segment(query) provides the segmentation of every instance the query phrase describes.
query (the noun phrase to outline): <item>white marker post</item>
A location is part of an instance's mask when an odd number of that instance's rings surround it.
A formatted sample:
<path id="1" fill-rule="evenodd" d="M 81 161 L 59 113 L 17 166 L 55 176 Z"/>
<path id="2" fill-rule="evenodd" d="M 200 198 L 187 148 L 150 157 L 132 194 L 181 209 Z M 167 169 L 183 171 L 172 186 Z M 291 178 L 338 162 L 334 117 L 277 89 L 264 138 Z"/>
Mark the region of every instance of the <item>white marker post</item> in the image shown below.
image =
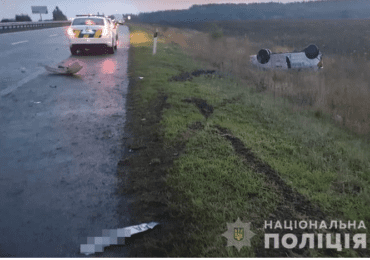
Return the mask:
<path id="1" fill-rule="evenodd" d="M 156 53 L 157 43 L 158 29 L 156 29 L 156 31 L 154 35 L 154 40 L 153 51 L 153 55 L 157 54 Z"/>

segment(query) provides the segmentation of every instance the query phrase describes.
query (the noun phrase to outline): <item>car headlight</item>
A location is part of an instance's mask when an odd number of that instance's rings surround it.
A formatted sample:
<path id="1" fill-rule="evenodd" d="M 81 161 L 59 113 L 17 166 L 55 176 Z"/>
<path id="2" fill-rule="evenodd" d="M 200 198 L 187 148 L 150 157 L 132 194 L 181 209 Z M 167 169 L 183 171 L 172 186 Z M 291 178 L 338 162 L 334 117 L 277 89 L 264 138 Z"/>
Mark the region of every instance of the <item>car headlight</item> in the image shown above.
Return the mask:
<path id="1" fill-rule="evenodd" d="M 75 38 L 75 33 L 74 33 L 72 28 L 70 26 L 67 31 L 68 36 L 71 38 Z"/>

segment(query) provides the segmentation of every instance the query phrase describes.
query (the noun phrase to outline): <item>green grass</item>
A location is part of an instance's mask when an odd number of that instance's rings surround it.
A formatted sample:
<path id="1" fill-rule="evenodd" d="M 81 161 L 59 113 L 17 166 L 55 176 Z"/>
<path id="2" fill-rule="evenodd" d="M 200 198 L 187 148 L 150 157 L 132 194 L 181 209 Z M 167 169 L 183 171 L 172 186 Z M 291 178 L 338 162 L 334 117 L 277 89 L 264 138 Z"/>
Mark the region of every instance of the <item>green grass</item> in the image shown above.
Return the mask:
<path id="1" fill-rule="evenodd" d="M 241 140 L 259 158 L 278 172 L 285 183 L 317 205 L 331 220 L 364 220 L 367 227 L 370 227 L 370 145 L 360 137 L 338 127 L 327 116 L 308 111 L 297 111 L 289 102 L 261 93 L 255 93 L 253 85 L 234 79 L 211 79 L 201 76 L 185 82 L 168 82 L 169 78 L 182 72 L 200 68 L 206 69 L 189 57 L 176 45 L 158 43 L 157 55 L 153 56 L 151 46 L 135 46 L 135 77 L 142 76 L 143 80 L 139 81 L 137 92 L 141 97 L 143 106 L 162 92 L 166 93 L 170 107 L 163 111 L 162 123 L 166 147 L 172 147 L 180 143 L 186 144 L 183 152 L 168 171 L 166 182 L 178 193 L 171 197 L 169 206 L 181 213 L 177 217 L 186 219 L 191 224 L 182 244 L 177 246 L 172 253 L 178 256 L 219 257 L 255 256 L 254 247 L 263 246 L 263 221 L 273 214 L 281 198 L 279 190 L 263 176 L 257 173 L 236 154 L 230 142 L 220 135 L 216 129 L 216 125 L 229 129 L 233 135 Z M 252 239 L 252 248 L 245 247 L 239 252 L 233 247 L 226 247 L 226 239 L 221 236 L 226 230 L 226 223 L 235 222 L 239 216 L 243 222 L 252 222 L 252 231 L 258 235 Z M 203 98 L 214 107 L 214 112 L 208 119 L 204 118 L 194 104 L 181 101 L 191 97 Z M 195 122 L 201 122 L 204 127 L 194 131 L 188 127 Z M 356 251 L 344 250 L 338 255 L 347 256 L 356 255 Z M 329 256 L 317 249 L 311 252 L 311 256 Z M 145 30 L 131 25 L 131 33 Z M 233 102 L 223 102 L 234 98 Z"/>

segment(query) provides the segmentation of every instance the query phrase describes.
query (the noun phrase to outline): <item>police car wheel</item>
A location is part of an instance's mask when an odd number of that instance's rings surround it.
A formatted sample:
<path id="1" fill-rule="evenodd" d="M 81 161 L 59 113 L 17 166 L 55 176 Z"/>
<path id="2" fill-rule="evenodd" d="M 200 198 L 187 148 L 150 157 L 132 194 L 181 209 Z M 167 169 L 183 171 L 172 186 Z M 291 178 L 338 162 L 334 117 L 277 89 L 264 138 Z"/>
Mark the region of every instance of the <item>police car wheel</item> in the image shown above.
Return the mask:
<path id="1" fill-rule="evenodd" d="M 114 54 L 115 50 L 114 42 L 112 39 L 112 47 L 107 46 L 109 47 L 107 47 L 108 49 L 108 54 Z"/>
<path id="2" fill-rule="evenodd" d="M 306 47 L 304 51 L 307 58 L 312 59 L 316 58 L 319 54 L 319 50 L 317 46 L 312 44 L 307 47 Z"/>
<path id="3" fill-rule="evenodd" d="M 258 52 L 257 57 L 257 59 L 259 63 L 264 64 L 266 64 L 270 59 L 271 51 L 268 49 L 262 49 Z"/>

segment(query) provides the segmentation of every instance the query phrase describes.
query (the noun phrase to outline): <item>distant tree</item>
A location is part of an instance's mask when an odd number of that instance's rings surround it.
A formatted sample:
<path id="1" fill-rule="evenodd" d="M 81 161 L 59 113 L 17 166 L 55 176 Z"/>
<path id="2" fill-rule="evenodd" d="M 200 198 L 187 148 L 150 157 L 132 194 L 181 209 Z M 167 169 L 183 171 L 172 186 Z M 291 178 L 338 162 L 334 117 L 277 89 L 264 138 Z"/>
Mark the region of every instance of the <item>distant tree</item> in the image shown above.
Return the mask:
<path id="1" fill-rule="evenodd" d="M 210 34 L 213 39 L 218 39 L 223 37 L 223 32 L 221 28 L 216 24 L 218 23 L 213 22 L 211 23 L 206 24 L 206 26 Z"/>
<path id="2" fill-rule="evenodd" d="M 5 23 L 6 22 L 12 22 L 11 19 L 5 19 L 5 18 L 0 21 Z"/>
<path id="3" fill-rule="evenodd" d="M 27 15 L 22 14 L 20 15 L 16 15 L 15 17 L 15 21 L 18 22 L 32 21 L 30 17 Z"/>
<path id="4" fill-rule="evenodd" d="M 53 12 L 53 20 L 56 21 L 61 21 L 68 20 L 67 18 L 58 7 L 57 5 L 55 9 Z"/>

